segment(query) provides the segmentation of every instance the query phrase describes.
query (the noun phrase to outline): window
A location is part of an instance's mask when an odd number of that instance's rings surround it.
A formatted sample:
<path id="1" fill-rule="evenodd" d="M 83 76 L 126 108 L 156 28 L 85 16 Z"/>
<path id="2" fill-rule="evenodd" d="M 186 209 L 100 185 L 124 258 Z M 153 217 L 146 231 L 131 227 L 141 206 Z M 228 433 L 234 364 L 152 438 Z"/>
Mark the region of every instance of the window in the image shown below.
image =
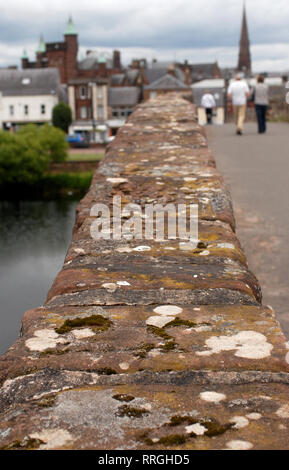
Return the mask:
<path id="1" fill-rule="evenodd" d="M 98 99 L 102 99 L 103 97 L 103 91 L 102 87 L 98 87 L 97 90 L 97 95 Z"/>
<path id="2" fill-rule="evenodd" d="M 80 97 L 81 99 L 85 99 L 87 96 L 87 92 L 86 87 L 80 87 Z"/>
<path id="3" fill-rule="evenodd" d="M 113 118 L 114 117 L 118 117 L 118 110 L 113 110 L 112 113 Z"/>
<path id="4" fill-rule="evenodd" d="M 13 116 L 14 114 L 14 107 L 15 106 L 11 105 L 10 104 L 9 109 L 10 116 Z"/>
<path id="5" fill-rule="evenodd" d="M 87 108 L 86 106 L 82 106 L 80 109 L 80 115 L 81 119 L 86 119 L 87 117 Z"/>
<path id="6" fill-rule="evenodd" d="M 41 107 L 41 114 L 45 114 L 46 112 L 46 106 L 42 104 Z"/>
<path id="7" fill-rule="evenodd" d="M 156 91 L 152 91 L 151 93 L 150 91 L 150 98 L 155 98 L 157 96 L 157 92 Z"/>
<path id="8" fill-rule="evenodd" d="M 98 106 L 98 119 L 102 119 L 103 117 L 103 106 Z"/>
<path id="9" fill-rule="evenodd" d="M 28 105 L 24 105 L 24 114 L 27 115 L 29 114 L 29 106 Z"/>

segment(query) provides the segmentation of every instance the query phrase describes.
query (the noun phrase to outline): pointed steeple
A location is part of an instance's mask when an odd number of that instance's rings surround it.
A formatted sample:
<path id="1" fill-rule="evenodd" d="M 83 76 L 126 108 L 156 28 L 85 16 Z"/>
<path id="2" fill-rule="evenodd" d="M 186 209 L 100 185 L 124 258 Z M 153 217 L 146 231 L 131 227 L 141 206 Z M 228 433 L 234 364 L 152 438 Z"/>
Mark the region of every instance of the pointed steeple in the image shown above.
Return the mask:
<path id="1" fill-rule="evenodd" d="M 68 21 L 64 34 L 65 36 L 68 35 L 78 35 L 77 31 L 73 22 L 71 15 L 70 14 Z"/>
<path id="2" fill-rule="evenodd" d="M 243 10 L 243 15 L 241 33 L 239 48 L 238 71 L 243 72 L 247 75 L 251 75 L 251 62 L 250 45 L 248 29 L 246 10 L 245 2 L 244 1 Z"/>
<path id="3" fill-rule="evenodd" d="M 46 51 L 46 46 L 44 40 L 43 35 L 41 34 L 37 50 L 37 53 L 45 53 Z"/>

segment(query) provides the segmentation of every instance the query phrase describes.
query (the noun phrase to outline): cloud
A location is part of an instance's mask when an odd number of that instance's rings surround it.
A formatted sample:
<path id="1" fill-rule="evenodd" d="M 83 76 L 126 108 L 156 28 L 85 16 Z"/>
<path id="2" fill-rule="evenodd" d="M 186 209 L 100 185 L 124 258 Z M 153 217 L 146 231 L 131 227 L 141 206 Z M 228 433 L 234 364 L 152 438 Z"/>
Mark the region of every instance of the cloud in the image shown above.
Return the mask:
<path id="1" fill-rule="evenodd" d="M 41 31 L 47 41 L 61 40 L 68 15 L 72 14 L 76 26 L 79 32 L 79 40 L 82 48 L 95 48 L 99 49 L 120 48 L 128 58 L 136 51 L 143 51 L 148 58 L 153 56 L 186 58 L 195 57 L 199 62 L 203 57 L 211 61 L 217 58 L 223 66 L 235 65 L 240 32 L 242 8 L 242 0 L 145 0 L 107 0 L 103 3 L 92 0 L 61 0 L 41 0 L 12 0 L 1 7 L 0 30 L 0 64 L 4 65 L 18 60 L 23 48 L 27 48 L 30 54 L 34 53 Z M 247 0 L 248 21 L 254 61 L 254 66 L 258 67 L 265 63 L 274 68 L 284 63 L 288 58 L 282 45 L 286 44 L 289 50 L 289 31 L 288 27 L 289 7 L 289 0 Z"/>

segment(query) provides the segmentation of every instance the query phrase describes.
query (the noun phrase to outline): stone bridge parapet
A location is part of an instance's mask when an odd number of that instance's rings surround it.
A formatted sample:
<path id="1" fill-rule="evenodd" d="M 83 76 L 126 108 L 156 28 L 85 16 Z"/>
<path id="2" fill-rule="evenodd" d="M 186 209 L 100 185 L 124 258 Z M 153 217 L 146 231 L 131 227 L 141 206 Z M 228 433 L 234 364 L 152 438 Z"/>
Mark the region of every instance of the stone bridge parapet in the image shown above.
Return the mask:
<path id="1" fill-rule="evenodd" d="M 261 304 L 261 291 L 257 280 L 248 268 L 246 258 L 235 232 L 235 223 L 230 194 L 216 166 L 203 130 L 197 123 L 193 105 L 178 95 L 168 94 L 139 105 L 107 150 L 106 155 L 96 171 L 90 190 L 78 206 L 73 236 L 63 267 L 51 287 L 45 305 L 24 313 L 20 337 L 0 360 L 0 448 L 5 449 L 229 449 L 289 449 L 289 405 L 288 401 L 289 367 L 288 345 L 272 309 Z M 90 210 L 96 204 L 104 204 L 112 210 L 113 197 L 121 197 L 122 204 L 135 204 L 142 209 L 147 204 L 194 204 L 198 206 L 198 240 L 193 242 L 174 239 L 159 241 L 152 239 L 93 239 L 90 228 L 97 220 L 97 214 Z M 128 221 L 128 214 L 124 214 L 122 222 Z"/>

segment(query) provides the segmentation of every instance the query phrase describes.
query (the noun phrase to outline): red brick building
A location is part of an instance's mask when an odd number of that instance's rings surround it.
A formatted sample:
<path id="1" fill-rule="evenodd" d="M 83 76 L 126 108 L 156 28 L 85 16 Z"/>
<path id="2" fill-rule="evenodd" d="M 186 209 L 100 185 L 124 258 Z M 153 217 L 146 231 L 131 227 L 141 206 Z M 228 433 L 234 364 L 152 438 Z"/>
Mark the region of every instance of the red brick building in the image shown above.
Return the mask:
<path id="1" fill-rule="evenodd" d="M 36 61 L 30 61 L 25 51 L 22 58 L 22 69 L 49 67 L 55 67 L 59 69 L 62 84 L 68 84 L 71 80 L 83 78 L 87 79 L 104 78 L 108 78 L 113 74 L 122 72 L 120 52 L 114 50 L 112 59 L 103 60 L 103 56 L 98 56 L 92 51 L 87 51 L 86 57 L 82 60 L 78 62 L 78 33 L 70 16 L 64 34 L 64 41 L 45 43 L 42 36 L 41 36 L 36 55 Z"/>

